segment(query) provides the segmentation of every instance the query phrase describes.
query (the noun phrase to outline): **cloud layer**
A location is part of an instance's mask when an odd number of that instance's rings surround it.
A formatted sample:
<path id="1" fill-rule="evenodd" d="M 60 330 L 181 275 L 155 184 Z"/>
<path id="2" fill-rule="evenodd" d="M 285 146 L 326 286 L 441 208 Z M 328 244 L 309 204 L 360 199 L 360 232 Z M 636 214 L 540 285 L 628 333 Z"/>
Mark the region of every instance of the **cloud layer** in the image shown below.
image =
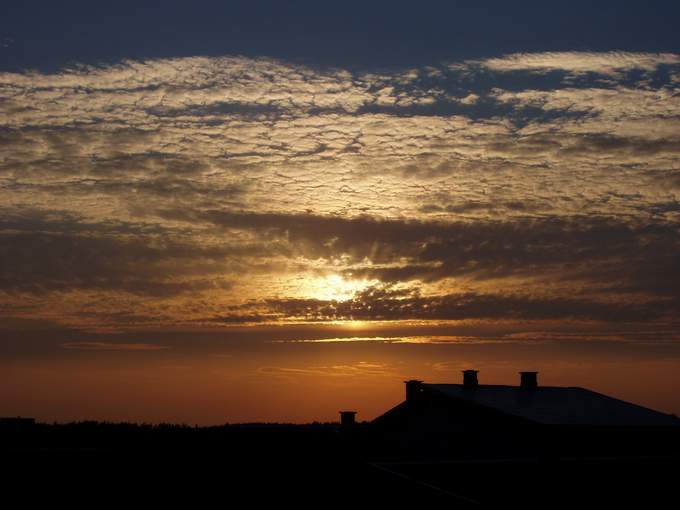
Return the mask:
<path id="1" fill-rule="evenodd" d="M 356 73 L 341 69 L 318 69 L 275 60 L 234 57 L 127 61 L 108 66 L 81 66 L 52 73 L 0 73 L 0 315 L 6 319 L 39 318 L 87 329 L 343 320 L 553 320 L 648 323 L 657 327 L 673 327 L 680 287 L 680 55 L 666 54 L 563 52 L 513 55 L 417 68 Z"/>

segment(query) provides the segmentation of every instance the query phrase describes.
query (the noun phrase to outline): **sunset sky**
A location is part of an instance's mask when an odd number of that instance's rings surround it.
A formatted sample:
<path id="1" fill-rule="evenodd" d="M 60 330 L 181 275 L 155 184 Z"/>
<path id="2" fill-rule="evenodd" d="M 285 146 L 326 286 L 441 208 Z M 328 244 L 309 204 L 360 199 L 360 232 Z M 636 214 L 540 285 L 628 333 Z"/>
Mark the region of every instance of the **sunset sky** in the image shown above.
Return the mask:
<path id="1" fill-rule="evenodd" d="M 481 383 L 518 384 L 518 370 L 538 370 L 540 384 L 581 386 L 680 415 L 680 7 L 676 2 L 442 2 L 222 2 L 122 2 L 100 5 L 96 2 L 34 2 L 0 8 L 0 416 L 25 415 L 48 421 L 85 419 L 199 423 L 336 420 L 338 409 L 357 409 L 360 419 L 371 419 L 403 399 L 404 379 L 459 383 L 461 369 L 478 368 Z"/>

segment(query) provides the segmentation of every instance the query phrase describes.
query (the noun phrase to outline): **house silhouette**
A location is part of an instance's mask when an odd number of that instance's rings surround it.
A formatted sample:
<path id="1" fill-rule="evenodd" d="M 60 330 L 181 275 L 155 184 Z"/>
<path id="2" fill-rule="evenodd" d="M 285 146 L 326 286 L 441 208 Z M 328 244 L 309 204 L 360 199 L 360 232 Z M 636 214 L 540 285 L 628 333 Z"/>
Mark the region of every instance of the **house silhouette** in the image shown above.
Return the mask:
<path id="1" fill-rule="evenodd" d="M 578 455 L 583 456 L 610 455 L 663 454 L 667 439 L 676 441 L 680 430 L 680 418 L 579 387 L 539 386 L 537 372 L 520 372 L 519 386 L 479 384 L 477 370 L 464 370 L 462 384 L 428 384 L 419 380 L 405 381 L 406 397 L 404 401 L 371 422 L 371 435 L 374 441 L 381 444 L 385 454 L 406 457 L 444 458 L 457 457 L 521 457 Z"/>

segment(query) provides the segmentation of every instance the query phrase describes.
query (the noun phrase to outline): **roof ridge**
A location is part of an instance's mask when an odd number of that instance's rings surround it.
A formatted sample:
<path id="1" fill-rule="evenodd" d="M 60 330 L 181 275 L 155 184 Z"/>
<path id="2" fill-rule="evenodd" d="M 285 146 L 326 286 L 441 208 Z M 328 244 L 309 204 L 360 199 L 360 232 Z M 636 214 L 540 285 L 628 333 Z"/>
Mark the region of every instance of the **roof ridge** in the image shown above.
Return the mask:
<path id="1" fill-rule="evenodd" d="M 548 389 L 546 388 L 555 389 L 577 389 L 594 393 L 598 393 L 583 387 L 575 386 L 559 386 L 543 385 L 539 385 L 538 387 L 532 390 L 533 392 L 537 389 Z M 476 388 L 487 387 L 497 387 L 514 388 L 521 389 L 521 385 L 495 384 L 478 384 Z M 465 385 L 458 383 L 423 383 L 423 385 L 428 386 L 453 386 L 462 387 Z"/>
<path id="2" fill-rule="evenodd" d="M 463 384 L 423 384 L 434 392 L 443 394 L 450 398 L 460 399 L 471 404 L 493 409 L 509 415 L 542 423 L 596 424 L 667 425 L 680 425 L 680 421 L 670 414 L 581 387 L 575 386 L 540 386 L 535 389 L 526 390 L 519 386 L 499 385 L 480 385 L 474 389 L 467 389 Z"/>

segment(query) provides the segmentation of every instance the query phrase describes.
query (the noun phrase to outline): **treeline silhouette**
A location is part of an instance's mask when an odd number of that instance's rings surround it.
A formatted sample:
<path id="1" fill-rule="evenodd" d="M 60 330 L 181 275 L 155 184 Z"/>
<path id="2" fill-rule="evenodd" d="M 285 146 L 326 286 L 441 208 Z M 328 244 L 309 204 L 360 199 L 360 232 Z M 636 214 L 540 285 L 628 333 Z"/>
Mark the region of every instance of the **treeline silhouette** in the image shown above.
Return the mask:
<path id="1" fill-rule="evenodd" d="M 7 451 L 21 452 L 59 450 L 102 450 L 107 451 L 154 450 L 171 452 L 180 450 L 200 452 L 215 452 L 228 451 L 231 456 L 239 455 L 251 458 L 257 454 L 282 453 L 287 450 L 293 450 L 298 454 L 312 455 L 336 449 L 340 441 L 338 424 L 316 422 L 308 424 L 273 423 L 250 423 L 210 426 L 164 423 L 155 424 L 122 422 L 79 421 L 68 423 L 39 423 L 23 425 L 0 424 L 0 447 Z"/>

